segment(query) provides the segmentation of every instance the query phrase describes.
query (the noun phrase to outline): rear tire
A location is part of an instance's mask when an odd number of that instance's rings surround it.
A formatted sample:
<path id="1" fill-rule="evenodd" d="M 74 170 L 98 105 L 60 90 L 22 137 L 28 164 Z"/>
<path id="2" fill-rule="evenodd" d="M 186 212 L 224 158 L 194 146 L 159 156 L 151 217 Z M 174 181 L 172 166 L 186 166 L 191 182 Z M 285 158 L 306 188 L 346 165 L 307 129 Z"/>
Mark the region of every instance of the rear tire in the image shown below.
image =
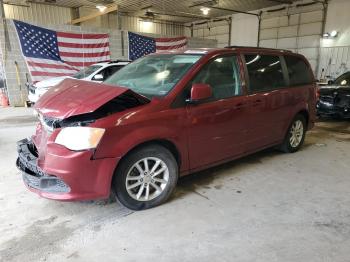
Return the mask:
<path id="1" fill-rule="evenodd" d="M 143 210 L 157 206 L 163 203 L 169 198 L 176 186 L 178 178 L 178 165 L 172 153 L 167 149 L 162 146 L 156 144 L 143 147 L 134 151 L 123 159 L 115 172 L 114 178 L 112 184 L 113 189 L 119 202 L 128 208 L 134 210 Z"/>
<path id="2" fill-rule="evenodd" d="M 283 142 L 280 147 L 280 150 L 286 153 L 293 153 L 299 150 L 303 144 L 304 142 L 306 131 L 306 120 L 304 116 L 300 114 L 298 114 L 293 120 L 291 124 L 288 129 L 287 133 Z"/>

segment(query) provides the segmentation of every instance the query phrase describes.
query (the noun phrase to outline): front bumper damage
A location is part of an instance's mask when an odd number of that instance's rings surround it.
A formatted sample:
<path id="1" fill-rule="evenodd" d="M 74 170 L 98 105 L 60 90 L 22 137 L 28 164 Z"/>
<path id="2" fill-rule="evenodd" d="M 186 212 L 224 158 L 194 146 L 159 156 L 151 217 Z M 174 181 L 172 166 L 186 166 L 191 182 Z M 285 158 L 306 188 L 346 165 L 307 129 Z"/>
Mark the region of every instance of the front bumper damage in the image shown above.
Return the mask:
<path id="1" fill-rule="evenodd" d="M 50 199 L 65 201 L 104 199 L 110 196 L 111 183 L 115 168 L 120 158 L 108 158 L 94 159 L 92 150 L 79 151 L 72 151 L 60 145 L 49 143 L 45 145 L 46 149 L 39 154 L 35 145 L 31 139 L 24 139 L 17 142 L 18 157 L 16 163 L 17 167 L 21 171 L 23 180 L 28 189 L 42 197 Z"/>
<path id="2" fill-rule="evenodd" d="M 24 139 L 17 142 L 17 147 L 18 157 L 16 163 L 17 168 L 22 172 L 23 181 L 27 187 L 49 193 L 69 193 L 71 189 L 64 181 L 54 176 L 47 174 L 40 169 L 37 165 L 37 160 L 38 156 L 34 145 L 29 139 Z"/>
<path id="3" fill-rule="evenodd" d="M 349 106 L 338 106 L 328 102 L 320 101 L 319 101 L 316 106 L 317 110 L 317 115 L 322 116 L 336 117 L 343 118 L 350 118 L 350 103 Z"/>

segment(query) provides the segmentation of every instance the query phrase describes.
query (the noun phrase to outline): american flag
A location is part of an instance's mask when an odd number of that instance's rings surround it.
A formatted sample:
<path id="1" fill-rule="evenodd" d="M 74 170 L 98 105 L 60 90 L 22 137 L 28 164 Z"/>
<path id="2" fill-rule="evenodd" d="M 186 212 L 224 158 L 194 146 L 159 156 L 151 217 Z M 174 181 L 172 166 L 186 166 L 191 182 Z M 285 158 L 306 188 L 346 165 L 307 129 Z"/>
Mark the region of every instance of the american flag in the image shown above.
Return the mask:
<path id="1" fill-rule="evenodd" d="M 129 59 L 134 60 L 151 53 L 164 51 L 169 50 L 178 50 L 186 48 L 187 42 L 187 37 L 163 38 L 153 38 L 144 36 L 130 32 L 128 32 L 129 46 Z"/>
<path id="2" fill-rule="evenodd" d="M 20 43 L 23 56 L 24 56 L 33 82 L 41 81 L 47 78 L 71 75 L 85 67 L 95 63 L 110 60 L 109 42 L 109 38 L 108 34 L 88 34 L 61 32 L 55 31 L 14 20 L 15 25 Z"/>

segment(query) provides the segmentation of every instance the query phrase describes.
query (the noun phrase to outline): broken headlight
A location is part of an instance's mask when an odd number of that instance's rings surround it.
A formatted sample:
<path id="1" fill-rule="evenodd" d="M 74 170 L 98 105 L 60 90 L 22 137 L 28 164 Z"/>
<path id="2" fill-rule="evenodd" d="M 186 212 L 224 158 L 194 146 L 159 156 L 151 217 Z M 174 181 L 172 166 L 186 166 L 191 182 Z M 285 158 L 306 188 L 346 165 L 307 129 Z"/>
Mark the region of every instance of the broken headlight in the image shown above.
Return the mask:
<path id="1" fill-rule="evenodd" d="M 78 126 L 76 127 L 67 127 L 62 129 L 55 139 L 55 143 L 62 145 L 71 150 L 83 150 L 92 149 L 96 148 L 100 141 L 106 129 L 99 128 L 85 127 Z"/>

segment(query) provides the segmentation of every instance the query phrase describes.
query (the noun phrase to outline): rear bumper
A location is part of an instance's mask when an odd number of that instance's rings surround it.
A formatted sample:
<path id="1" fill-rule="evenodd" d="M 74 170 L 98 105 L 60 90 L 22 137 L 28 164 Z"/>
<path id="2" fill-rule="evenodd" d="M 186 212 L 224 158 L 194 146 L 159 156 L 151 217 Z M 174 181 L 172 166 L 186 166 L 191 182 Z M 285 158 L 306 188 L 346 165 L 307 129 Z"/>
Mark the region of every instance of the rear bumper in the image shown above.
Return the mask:
<path id="1" fill-rule="evenodd" d="M 45 198 L 70 201 L 77 200 L 87 200 L 108 198 L 110 191 L 112 177 L 117 163 L 119 159 L 113 158 L 108 158 L 93 160 L 93 151 L 87 151 L 75 152 L 58 145 L 54 145 L 48 146 L 46 154 L 43 161 L 39 158 L 34 145 L 30 139 L 24 139 L 17 143 L 18 156 L 16 164 L 22 174 L 23 181 L 27 188 L 32 191 Z"/>

